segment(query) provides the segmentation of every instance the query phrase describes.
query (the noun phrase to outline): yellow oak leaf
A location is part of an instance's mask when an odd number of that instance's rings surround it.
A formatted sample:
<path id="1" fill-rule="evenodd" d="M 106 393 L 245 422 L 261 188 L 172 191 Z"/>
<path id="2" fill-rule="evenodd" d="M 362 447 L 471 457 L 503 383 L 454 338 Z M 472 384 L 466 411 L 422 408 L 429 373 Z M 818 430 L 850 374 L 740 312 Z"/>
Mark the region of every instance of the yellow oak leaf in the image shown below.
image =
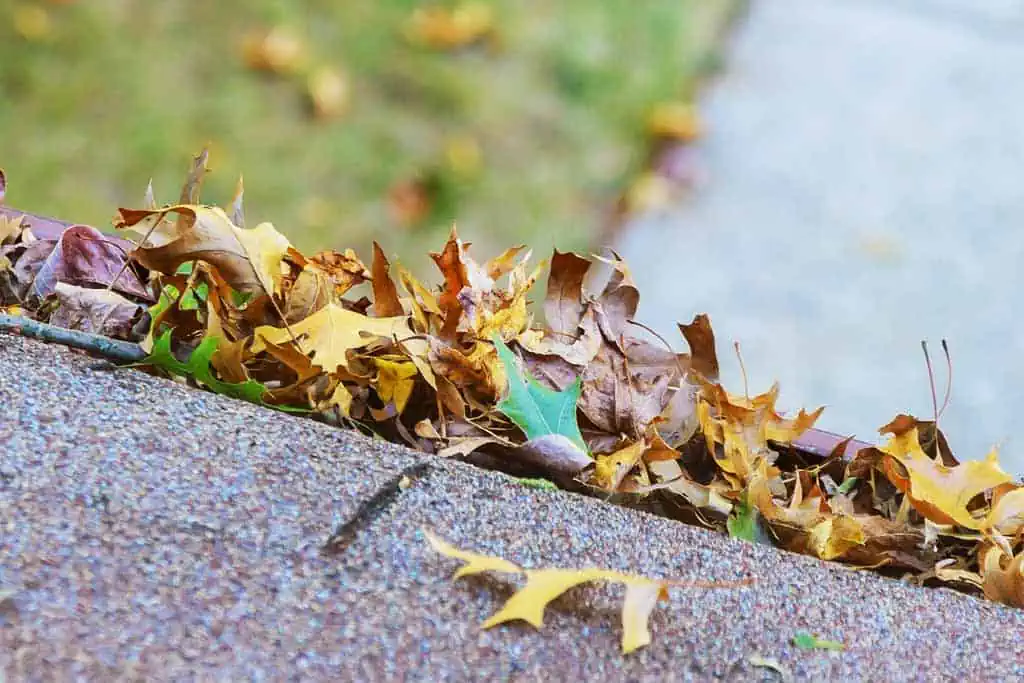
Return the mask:
<path id="1" fill-rule="evenodd" d="M 525 570 L 501 558 L 461 551 L 424 529 L 424 534 L 435 550 L 447 556 L 461 560 L 467 564 L 456 572 L 454 578 L 486 571 L 523 574 L 528 582 L 507 600 L 501 609 L 482 624 L 483 629 L 514 620 L 524 620 L 536 628 L 542 628 L 544 611 L 548 604 L 571 588 L 589 581 L 609 581 L 625 584 L 626 590 L 622 613 L 623 635 L 621 643 L 623 652 L 627 654 L 650 643 L 651 637 L 648 626 L 649 617 L 658 599 L 667 599 L 670 582 L 598 568 L 576 569 L 556 568 Z"/>
<path id="2" fill-rule="evenodd" d="M 302 339 L 301 346 L 304 352 L 311 353 L 315 363 L 328 373 L 332 373 L 340 367 L 348 369 L 347 352 L 383 339 L 401 342 L 413 336 L 405 317 L 373 318 L 346 309 L 332 302 L 309 317 L 286 328 L 262 326 L 255 329 L 251 353 L 258 353 L 266 347 L 264 340 L 278 345 L 292 339 L 292 335 Z"/>
<path id="3" fill-rule="evenodd" d="M 466 563 L 455 572 L 453 580 L 469 575 L 490 571 L 519 574 L 523 571 L 520 567 L 502 558 L 478 554 L 460 550 L 424 528 L 423 533 L 432 547 L 438 552 L 452 558 L 460 560 Z"/>
<path id="4" fill-rule="evenodd" d="M 917 427 L 892 437 L 880 450 L 890 456 L 898 465 L 887 460 L 883 466 L 892 483 L 907 495 L 916 510 L 926 518 L 940 524 L 957 524 L 970 529 L 983 529 L 988 523 L 988 515 L 976 516 L 966 506 L 979 494 L 1012 481 L 1012 477 L 999 467 L 997 453 L 993 450 L 985 460 L 967 462 L 950 468 L 928 456 L 920 446 Z M 901 465 L 907 473 L 893 470 Z"/>

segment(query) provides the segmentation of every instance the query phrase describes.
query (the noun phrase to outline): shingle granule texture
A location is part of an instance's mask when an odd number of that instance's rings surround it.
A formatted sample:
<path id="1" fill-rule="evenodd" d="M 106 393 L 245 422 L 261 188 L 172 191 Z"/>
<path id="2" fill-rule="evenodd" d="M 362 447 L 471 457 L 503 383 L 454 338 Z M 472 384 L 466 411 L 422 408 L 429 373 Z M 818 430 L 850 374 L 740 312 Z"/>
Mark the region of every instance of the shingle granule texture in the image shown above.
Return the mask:
<path id="1" fill-rule="evenodd" d="M 87 355 L 0 333 L 0 592 L 0 668 L 9 680 L 283 680 L 778 680 L 778 674 L 749 664 L 751 654 L 775 658 L 799 680 L 1024 680 L 1024 612 L 944 590 L 926 589 L 724 537 L 584 497 L 525 488 L 511 479 L 126 370 L 111 370 Z M 501 555 L 528 567 L 596 565 L 655 576 L 727 580 L 755 576 L 753 587 L 725 590 L 678 589 L 652 615 L 653 644 L 629 657 L 619 654 L 621 586 L 579 587 L 550 605 L 541 632 L 521 623 L 481 631 L 478 625 L 512 593 L 507 578 L 486 576 L 449 582 L 457 563 L 430 551 L 420 532 L 425 526 L 463 548 Z M 798 629 L 848 644 L 846 652 L 800 651 L 789 642 Z M 323 550 L 328 540 L 343 525 L 348 531 L 331 553 Z M 395 486 L 404 473 L 410 486 Z"/>

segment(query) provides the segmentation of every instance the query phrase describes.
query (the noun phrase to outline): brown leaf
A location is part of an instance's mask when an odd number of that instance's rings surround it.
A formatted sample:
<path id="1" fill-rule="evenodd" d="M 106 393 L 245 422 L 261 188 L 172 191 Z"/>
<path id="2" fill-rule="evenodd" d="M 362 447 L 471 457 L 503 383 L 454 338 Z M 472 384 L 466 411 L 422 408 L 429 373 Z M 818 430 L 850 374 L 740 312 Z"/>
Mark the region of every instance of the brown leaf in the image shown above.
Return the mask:
<path id="1" fill-rule="evenodd" d="M 518 448 L 511 451 L 509 456 L 534 466 L 552 475 L 564 475 L 573 476 L 593 464 L 593 460 L 569 439 L 559 434 L 550 434 L 529 440 Z"/>
<path id="2" fill-rule="evenodd" d="M 612 266 L 613 270 L 609 280 L 598 300 L 597 322 L 609 342 L 621 347 L 621 341 L 626 334 L 627 323 L 633 319 L 639 304 L 639 293 L 627 265 L 618 255 L 613 253 L 613 259 L 600 259 Z"/>
<path id="3" fill-rule="evenodd" d="M 983 590 L 986 597 L 1013 606 L 1024 608 L 1024 549 L 1013 556 L 1009 556 L 995 544 L 986 544 L 979 553 L 979 567 L 983 582 Z"/>
<path id="4" fill-rule="evenodd" d="M 101 289 L 89 289 L 58 281 L 55 286 L 55 291 L 58 301 L 58 307 L 49 320 L 51 324 L 88 333 L 121 339 L 130 339 L 132 335 L 132 328 L 143 312 L 142 306 L 128 300 L 118 293 Z"/>
<path id="5" fill-rule="evenodd" d="M 454 338 L 462 312 L 462 306 L 459 300 L 459 295 L 463 288 L 469 286 L 466 270 L 460 258 L 462 246 L 454 226 L 442 252 L 431 252 L 430 255 L 441 272 L 445 281 L 443 290 L 439 300 L 440 306 L 444 313 L 444 326 L 440 333 L 441 339 L 450 339 Z"/>
<path id="6" fill-rule="evenodd" d="M 141 244 L 133 254 L 138 261 L 147 267 L 160 273 L 171 274 L 183 263 L 199 260 L 212 264 L 232 287 L 243 292 L 275 294 L 282 276 L 282 260 L 292 245 L 269 223 L 264 223 L 251 230 L 244 230 L 235 226 L 221 209 L 202 206 L 179 206 L 166 207 L 157 211 L 121 209 L 115 227 L 122 229 L 131 229 L 143 235 L 150 234 L 146 244 Z M 184 227 L 180 228 L 164 219 L 172 213 L 184 217 Z"/>
<path id="7" fill-rule="evenodd" d="M 306 265 L 318 269 L 333 286 L 334 297 L 341 297 L 353 287 L 371 279 L 371 274 L 352 249 L 347 249 L 343 252 L 329 250 L 320 252 L 309 258 Z M 404 315 L 404 312 L 400 311 L 395 315 Z"/>
<path id="8" fill-rule="evenodd" d="M 552 331 L 575 338 L 577 329 L 580 325 L 585 307 L 582 286 L 591 264 L 589 260 L 570 252 L 565 253 L 555 250 L 551 262 L 544 307 L 546 321 Z"/>
<path id="9" fill-rule="evenodd" d="M 0 169 L 0 205 L 4 204 L 5 193 L 6 195 L 7 182 L 5 173 L 1 167 Z"/>
<path id="10" fill-rule="evenodd" d="M 714 336 L 709 317 L 705 314 L 700 314 L 695 316 L 691 323 L 678 325 L 691 350 L 692 368 L 711 381 L 716 381 L 719 375 L 719 369 Z"/>
<path id="11" fill-rule="evenodd" d="M 389 263 L 378 243 L 374 240 L 373 244 L 374 254 L 372 264 L 372 274 L 374 305 L 374 314 L 378 317 L 387 317 L 405 315 L 404 310 L 399 300 L 396 287 L 389 273 Z"/>
<path id="12" fill-rule="evenodd" d="M 121 247 L 94 228 L 83 225 L 75 225 L 64 230 L 47 254 L 34 277 L 30 293 L 35 297 L 43 298 L 53 293 L 58 281 L 78 286 L 91 286 L 106 287 L 117 277 L 112 288 L 124 294 L 136 297 L 144 301 L 153 301 L 153 297 L 136 272 L 127 265 L 127 255 Z M 19 261 L 27 258 L 25 254 Z"/>

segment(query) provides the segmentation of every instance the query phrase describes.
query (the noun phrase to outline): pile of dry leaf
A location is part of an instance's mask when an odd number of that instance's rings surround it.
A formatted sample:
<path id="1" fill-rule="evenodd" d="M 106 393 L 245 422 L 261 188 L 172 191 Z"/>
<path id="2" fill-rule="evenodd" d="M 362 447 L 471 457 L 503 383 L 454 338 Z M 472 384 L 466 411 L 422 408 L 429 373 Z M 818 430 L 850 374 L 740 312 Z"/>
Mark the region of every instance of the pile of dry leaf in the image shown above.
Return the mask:
<path id="1" fill-rule="evenodd" d="M 307 411 L 445 457 L 455 457 L 522 476 L 544 476 L 564 487 L 593 492 L 620 502 L 821 558 L 958 587 L 1024 608 L 1024 487 L 999 467 L 995 453 L 983 460 L 961 463 L 953 457 L 935 423 L 900 415 L 884 428 L 887 444 L 844 454 L 845 442 L 827 459 L 809 463 L 787 445 L 814 425 L 822 409 L 786 417 L 776 410 L 777 386 L 755 397 L 730 393 L 717 382 L 718 364 L 710 321 L 703 314 L 679 328 L 691 351 L 679 354 L 633 321 L 640 294 L 618 256 L 591 259 L 556 251 L 551 258 L 541 323 L 529 303 L 545 265 L 529 266 L 530 252 L 519 246 L 480 263 L 454 231 L 433 258 L 442 277 L 438 286 L 422 281 L 375 249 L 368 266 L 351 250 L 305 256 L 269 223 L 245 228 L 241 186 L 227 211 L 198 203 L 207 158 L 198 156 L 177 205 L 157 207 L 149 191 L 144 209 L 121 209 L 114 225 L 133 241 L 109 238 L 86 226 L 44 230 L 28 229 L 18 218 L 0 218 L 0 295 L 5 311 L 108 336 L 137 340 L 149 355 L 148 364 L 227 394 L 288 410 Z"/>

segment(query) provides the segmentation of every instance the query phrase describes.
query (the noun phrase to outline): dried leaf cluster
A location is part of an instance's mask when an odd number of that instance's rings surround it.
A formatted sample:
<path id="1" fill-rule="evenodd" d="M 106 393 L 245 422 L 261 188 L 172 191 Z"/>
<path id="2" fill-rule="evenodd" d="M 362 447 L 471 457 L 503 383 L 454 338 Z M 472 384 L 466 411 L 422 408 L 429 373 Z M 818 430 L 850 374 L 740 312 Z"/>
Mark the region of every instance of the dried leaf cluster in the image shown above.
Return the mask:
<path id="1" fill-rule="evenodd" d="M 152 364 L 220 392 L 279 407 L 306 411 L 431 452 L 526 476 L 545 476 L 567 487 L 822 558 L 972 590 L 1008 604 L 1024 606 L 1024 487 L 999 467 L 995 453 L 981 461 L 959 463 L 935 423 L 900 415 L 881 430 L 890 439 L 882 446 L 844 454 L 844 443 L 827 459 L 809 462 L 789 445 L 814 425 L 822 409 L 787 416 L 777 409 L 778 386 L 756 396 L 733 394 L 718 383 L 718 359 L 710 320 L 702 314 L 679 328 L 691 351 L 681 354 L 634 322 L 640 293 L 619 256 L 590 258 L 554 251 L 539 323 L 529 303 L 543 270 L 521 246 L 479 262 L 455 230 L 433 257 L 441 282 L 432 286 L 387 259 L 377 246 L 368 265 L 351 250 L 304 256 L 268 222 L 246 229 L 240 188 L 226 211 L 198 201 L 207 157 L 198 156 L 177 203 L 157 208 L 150 191 L 142 209 L 120 209 L 114 226 L 136 236 L 131 244 L 81 226 L 42 236 L 9 219 L 0 224 L 0 292 L 6 305 L 112 336 L 139 336 Z"/>

